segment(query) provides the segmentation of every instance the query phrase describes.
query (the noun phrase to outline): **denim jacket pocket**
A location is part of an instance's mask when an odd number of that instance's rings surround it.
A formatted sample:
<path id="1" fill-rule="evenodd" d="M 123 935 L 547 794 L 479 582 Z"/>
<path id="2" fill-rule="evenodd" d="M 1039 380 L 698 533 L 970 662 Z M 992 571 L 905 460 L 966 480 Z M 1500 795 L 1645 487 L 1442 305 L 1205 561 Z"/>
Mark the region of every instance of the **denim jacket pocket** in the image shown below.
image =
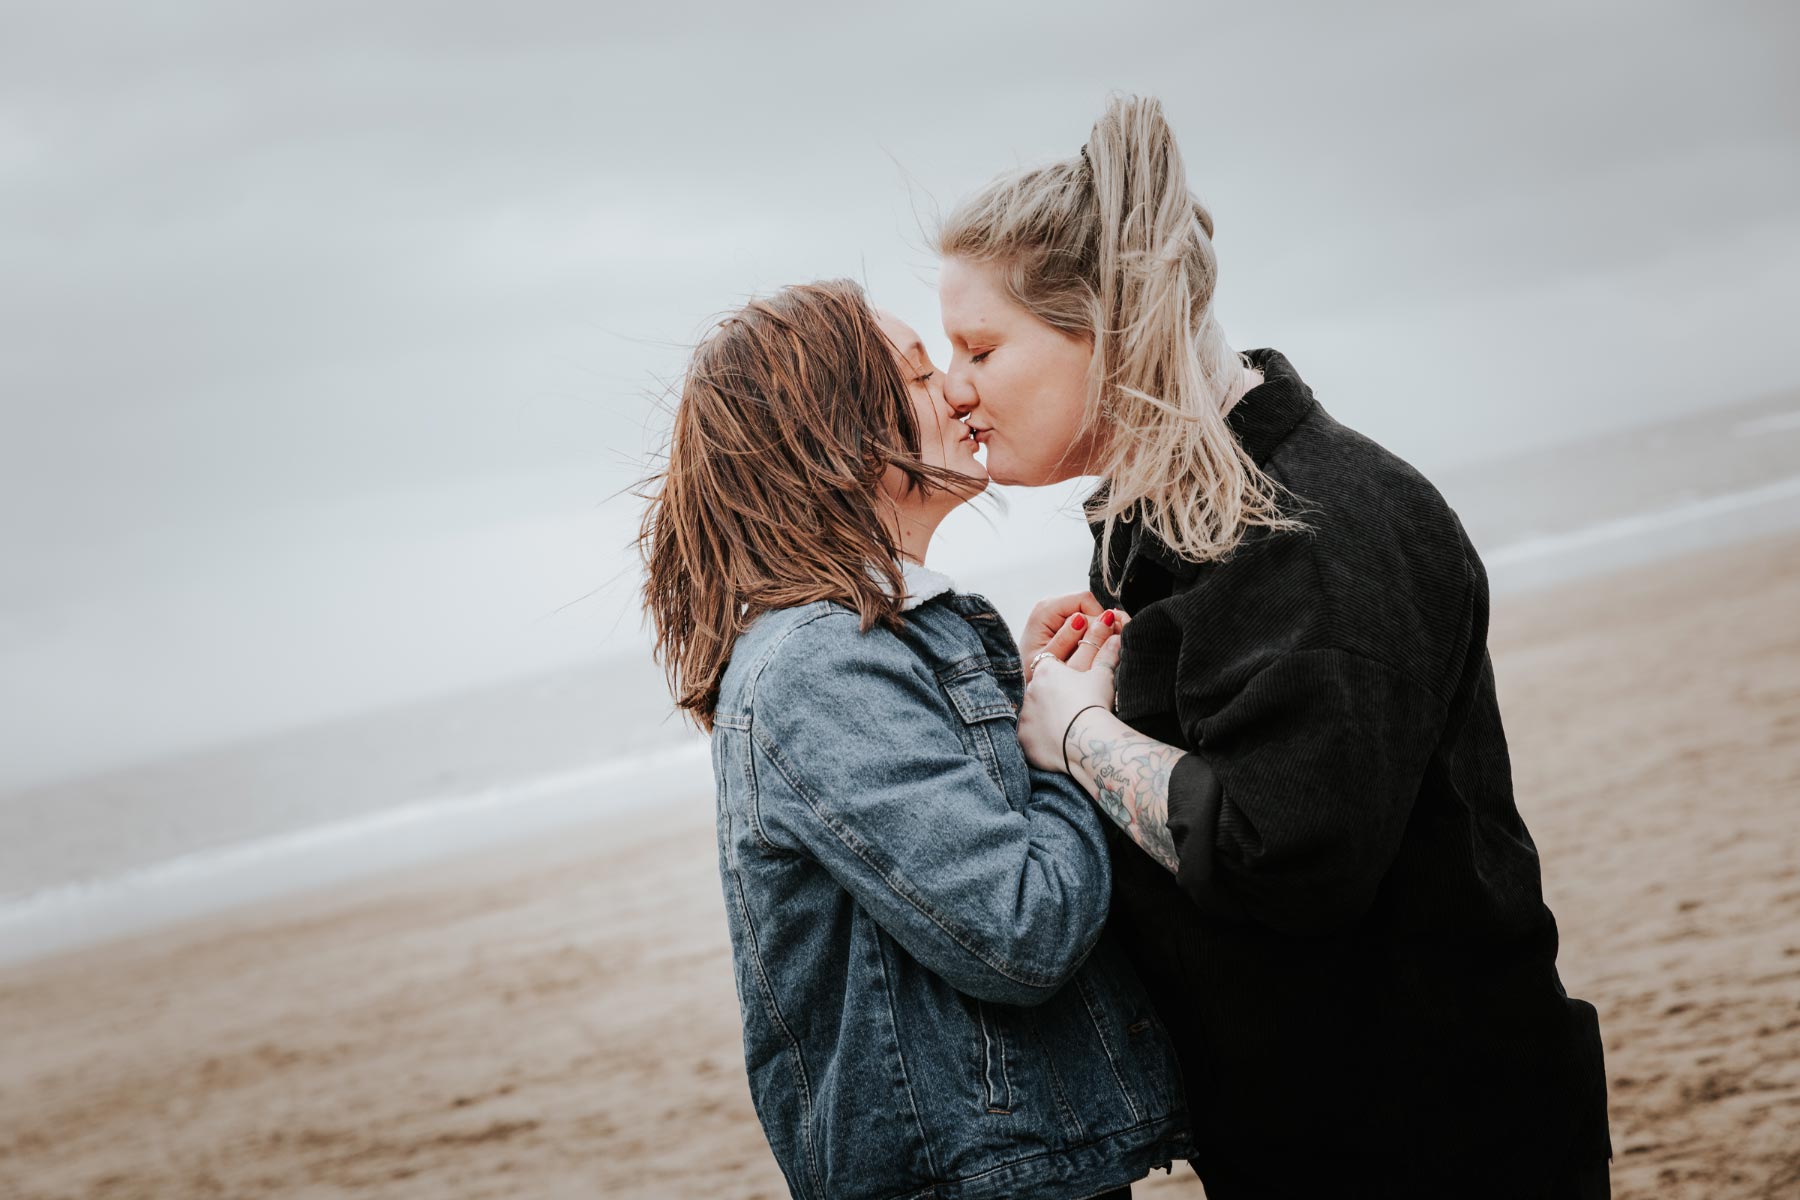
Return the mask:
<path id="1" fill-rule="evenodd" d="M 988 773 L 1016 810 L 1028 799 L 1029 779 L 1016 734 L 1017 708 L 985 666 L 960 663 L 946 669 L 939 682 L 959 719 L 961 736 L 966 748 L 981 761 Z"/>
<path id="2" fill-rule="evenodd" d="M 981 1033 L 981 1064 L 984 1098 L 987 1113 L 997 1115 L 1011 1115 L 1014 1105 L 1010 1073 L 1007 1066 L 1007 1050 L 1004 1027 L 988 1004 L 977 999 L 974 1003 Z"/>

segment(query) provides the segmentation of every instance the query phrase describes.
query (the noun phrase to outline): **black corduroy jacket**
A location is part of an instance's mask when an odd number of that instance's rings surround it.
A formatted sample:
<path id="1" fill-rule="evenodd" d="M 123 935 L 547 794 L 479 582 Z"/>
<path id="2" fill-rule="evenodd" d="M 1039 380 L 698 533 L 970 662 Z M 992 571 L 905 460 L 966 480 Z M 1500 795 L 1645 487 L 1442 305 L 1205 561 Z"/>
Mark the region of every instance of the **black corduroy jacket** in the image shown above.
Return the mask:
<path id="1" fill-rule="evenodd" d="M 1114 921 L 1178 1045 L 1202 1153 L 1194 1163 L 1209 1184 L 1267 1195 L 1529 1195 L 1564 1164 L 1608 1157 L 1604 1075 L 1595 1009 L 1566 995 L 1556 971 L 1557 925 L 1542 899 L 1538 856 L 1513 799 L 1509 761 L 1486 643 L 1488 599 L 1485 571 L 1454 513 L 1426 479 L 1390 452 L 1332 419 L 1283 356 L 1268 349 L 1249 355 L 1266 377 L 1227 416 L 1243 448 L 1283 490 L 1282 507 L 1304 530 L 1253 533 L 1228 560 L 1185 562 L 1136 521 L 1116 527 L 1107 571 L 1098 526 L 1090 583 L 1097 597 L 1130 613 L 1118 675 L 1118 716 L 1140 731 L 1186 750 L 1169 781 L 1169 823 L 1181 864 L 1173 876 L 1114 831 Z"/>

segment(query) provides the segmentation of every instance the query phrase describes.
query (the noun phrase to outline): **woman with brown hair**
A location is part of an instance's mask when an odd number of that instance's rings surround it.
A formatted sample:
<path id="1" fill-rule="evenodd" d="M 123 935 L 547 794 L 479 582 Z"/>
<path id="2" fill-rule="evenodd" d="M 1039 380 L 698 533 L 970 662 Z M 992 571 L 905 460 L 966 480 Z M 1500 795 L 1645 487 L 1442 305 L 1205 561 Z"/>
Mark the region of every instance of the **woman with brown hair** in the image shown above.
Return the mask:
<path id="1" fill-rule="evenodd" d="M 1176 1041 L 1195 1123 L 1198 1169 L 1213 1200 L 1282 1197 L 1600 1197 L 1608 1192 L 1605 1086 L 1595 1009 L 1566 995 L 1556 969 L 1557 927 L 1542 898 L 1538 856 L 1515 803 L 1487 641 L 1486 572 L 1454 513 L 1425 478 L 1387 450 L 1334 420 L 1280 352 L 1233 353 L 1211 304 L 1217 273 L 1212 218 L 1191 192 L 1174 137 L 1154 99 L 1112 102 L 1077 155 L 998 179 L 952 213 L 941 230 L 943 320 L 953 348 L 947 399 L 975 430 L 994 480 L 1036 486 L 1089 474 L 1104 480 L 1087 507 L 1096 543 L 1086 594 L 1040 605 L 1027 646 L 1103 600 L 1131 614 L 1118 651 L 1116 710 L 1111 682 L 1046 661 L 1032 679 L 1019 728 L 1031 762 L 1069 767 L 1114 823 L 1116 928 Z"/>
<path id="2" fill-rule="evenodd" d="M 988 483 L 969 430 L 955 417 L 917 335 L 898 318 L 873 312 L 854 283 L 832 282 L 789 288 L 731 315 L 697 348 L 683 383 L 668 455 L 644 516 L 645 600 L 674 696 L 712 737 L 720 869 L 732 942 L 752 1100 L 793 1195 L 822 1200 L 1128 1195 L 1130 1181 L 1191 1152 L 1173 1052 L 1136 979 L 1104 931 L 1112 885 L 1102 821 L 1066 776 L 1027 765 L 1015 730 L 1023 675 L 1016 645 L 992 607 L 923 566 L 937 524 Z M 1053 651 L 1076 671 L 1089 669 L 1115 627 L 1109 615 L 1073 615 Z"/>

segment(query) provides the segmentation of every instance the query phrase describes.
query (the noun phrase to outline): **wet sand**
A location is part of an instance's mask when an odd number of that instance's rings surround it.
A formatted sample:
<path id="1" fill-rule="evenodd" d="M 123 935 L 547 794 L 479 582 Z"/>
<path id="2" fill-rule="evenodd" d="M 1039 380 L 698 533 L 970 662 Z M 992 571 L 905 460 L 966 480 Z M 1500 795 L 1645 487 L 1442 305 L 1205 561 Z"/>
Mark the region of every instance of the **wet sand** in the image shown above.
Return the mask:
<path id="1" fill-rule="evenodd" d="M 749 1105 L 706 795 L 537 844 L 251 909 L 0 973 L 0 1198 L 375 1198 L 774 1197 L 786 1194 Z M 1618 1197 L 1704 1198 L 1800 1196 L 1800 538 L 1784 538 L 1505 601 L 1495 615 L 1492 641 L 1522 807 L 1545 863 L 1546 893 L 1563 929 L 1562 973 L 1570 991 L 1597 1004 L 1607 1040 Z M 1138 1185 L 1139 1196 L 1202 1195 L 1186 1169 Z"/>

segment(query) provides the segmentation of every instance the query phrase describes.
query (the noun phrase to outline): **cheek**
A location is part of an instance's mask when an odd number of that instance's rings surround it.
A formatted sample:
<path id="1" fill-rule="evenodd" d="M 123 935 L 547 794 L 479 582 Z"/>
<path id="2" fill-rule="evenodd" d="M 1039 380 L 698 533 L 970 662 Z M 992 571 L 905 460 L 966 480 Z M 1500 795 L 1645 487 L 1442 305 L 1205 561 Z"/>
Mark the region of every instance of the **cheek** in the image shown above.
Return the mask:
<path id="1" fill-rule="evenodd" d="M 1004 419 L 1010 424 L 1033 419 L 1039 404 L 1043 383 L 1042 372 L 1036 363 L 1021 363 L 1016 359 L 1005 368 L 992 372 L 981 394 L 983 403 L 989 405 L 998 419 Z"/>
<path id="2" fill-rule="evenodd" d="M 915 425 L 922 435 L 935 427 L 933 407 L 929 397 L 920 394 L 920 388 L 911 388 L 908 394 L 912 406 Z"/>
<path id="3" fill-rule="evenodd" d="M 915 393 L 913 397 L 914 422 L 919 444 L 922 448 L 940 443 L 942 420 L 934 405 L 928 397 L 922 398 Z"/>
<path id="4" fill-rule="evenodd" d="M 1058 348 L 1063 352 L 1056 357 L 1055 386 L 1046 389 L 1046 400 L 1058 409 L 1058 423 L 1072 433 L 1082 422 L 1087 403 L 1089 356 L 1082 347 L 1070 347 L 1066 342 Z"/>
<path id="5" fill-rule="evenodd" d="M 1073 436 L 1082 423 L 1086 399 L 1086 362 L 1074 362 L 1068 354 L 1046 355 L 1020 392 L 1023 402 L 1015 406 L 1014 416 L 1023 415 L 1044 437 L 1064 441 Z"/>

